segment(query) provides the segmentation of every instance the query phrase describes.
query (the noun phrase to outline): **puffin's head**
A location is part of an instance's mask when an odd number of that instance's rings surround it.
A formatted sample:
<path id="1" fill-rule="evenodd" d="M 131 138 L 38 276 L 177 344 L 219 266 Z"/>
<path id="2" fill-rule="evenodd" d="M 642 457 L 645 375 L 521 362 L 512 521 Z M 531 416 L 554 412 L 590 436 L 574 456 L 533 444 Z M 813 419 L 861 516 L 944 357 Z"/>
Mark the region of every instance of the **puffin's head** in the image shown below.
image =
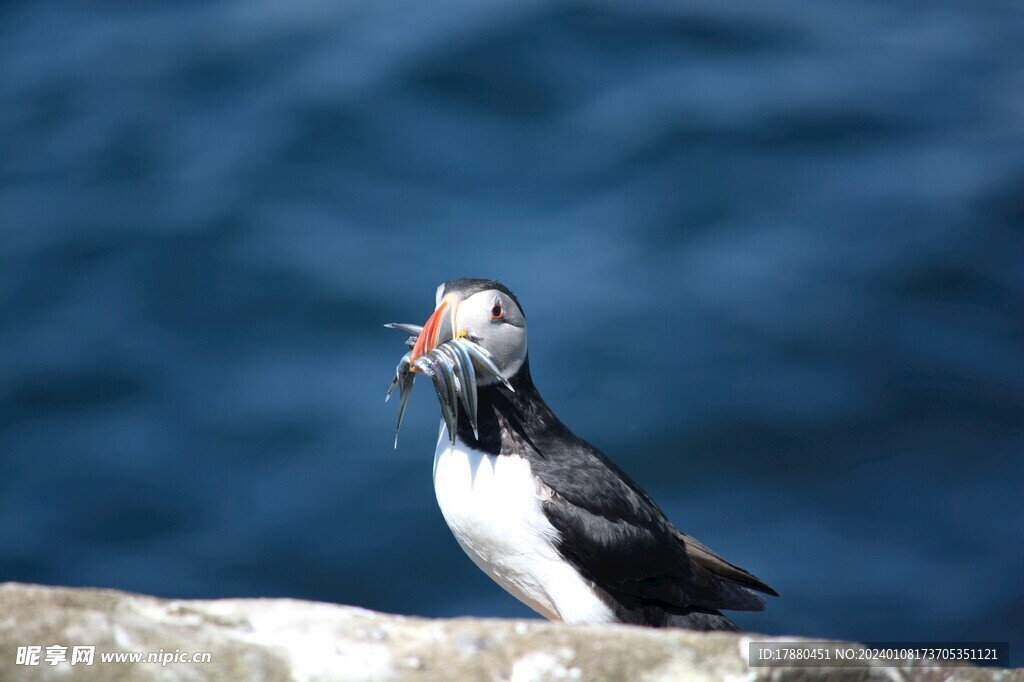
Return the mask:
<path id="1" fill-rule="evenodd" d="M 506 287 L 494 280 L 463 278 L 445 282 L 437 288 L 435 310 L 425 324 L 414 345 L 410 361 L 453 338 L 465 337 L 490 352 L 496 365 L 506 380 L 511 379 L 520 370 L 527 356 L 527 339 L 525 318 L 516 296 Z M 497 379 L 489 376 L 478 376 L 478 385 L 496 384 Z"/>

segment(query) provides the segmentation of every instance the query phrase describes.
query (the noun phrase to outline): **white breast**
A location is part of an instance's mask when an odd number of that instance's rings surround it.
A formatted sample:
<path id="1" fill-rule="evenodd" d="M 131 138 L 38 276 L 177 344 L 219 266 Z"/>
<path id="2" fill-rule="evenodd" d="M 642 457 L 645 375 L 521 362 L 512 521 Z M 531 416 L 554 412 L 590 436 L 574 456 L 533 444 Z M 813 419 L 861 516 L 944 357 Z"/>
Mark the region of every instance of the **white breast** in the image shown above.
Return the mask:
<path id="1" fill-rule="evenodd" d="M 560 536 L 541 511 L 538 485 L 527 460 L 521 457 L 489 455 L 472 449 L 457 439 L 455 446 L 450 445 L 446 428 L 442 422 L 434 463 L 434 482 L 437 499 L 443 515 L 459 544 L 478 567 L 514 596 L 545 617 L 572 623 L 598 623 L 615 621 L 613 613 L 596 595 L 588 582 L 558 554 L 554 544 Z"/>

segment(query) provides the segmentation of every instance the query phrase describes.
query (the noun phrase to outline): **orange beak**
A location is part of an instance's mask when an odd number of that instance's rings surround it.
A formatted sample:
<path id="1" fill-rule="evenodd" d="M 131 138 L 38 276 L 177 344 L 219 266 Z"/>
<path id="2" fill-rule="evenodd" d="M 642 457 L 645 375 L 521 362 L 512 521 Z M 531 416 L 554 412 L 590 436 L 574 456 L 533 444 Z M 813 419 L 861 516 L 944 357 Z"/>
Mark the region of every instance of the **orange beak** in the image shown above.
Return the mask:
<path id="1" fill-rule="evenodd" d="M 444 312 L 451 306 L 451 318 L 452 328 L 454 333 L 456 301 L 447 295 L 426 322 L 414 345 L 409 359 L 410 363 L 414 362 L 419 356 L 427 353 L 437 346 L 438 338 Z M 411 371 L 417 371 L 414 365 Z"/>

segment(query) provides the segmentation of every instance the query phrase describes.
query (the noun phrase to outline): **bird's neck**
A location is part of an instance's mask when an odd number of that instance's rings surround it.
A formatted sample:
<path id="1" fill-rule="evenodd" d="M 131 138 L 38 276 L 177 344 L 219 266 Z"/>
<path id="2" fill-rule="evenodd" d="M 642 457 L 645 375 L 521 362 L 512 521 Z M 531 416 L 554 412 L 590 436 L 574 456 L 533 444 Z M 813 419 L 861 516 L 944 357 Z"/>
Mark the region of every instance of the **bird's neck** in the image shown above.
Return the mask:
<path id="1" fill-rule="evenodd" d="M 478 387 L 478 424 L 479 438 L 474 437 L 467 415 L 462 411 L 459 417 L 458 438 L 475 449 L 491 454 L 502 454 L 528 456 L 537 456 L 536 442 L 552 430 L 561 430 L 565 428 L 543 400 L 532 379 L 528 355 L 517 373 L 508 380 L 514 391 L 499 383 Z"/>

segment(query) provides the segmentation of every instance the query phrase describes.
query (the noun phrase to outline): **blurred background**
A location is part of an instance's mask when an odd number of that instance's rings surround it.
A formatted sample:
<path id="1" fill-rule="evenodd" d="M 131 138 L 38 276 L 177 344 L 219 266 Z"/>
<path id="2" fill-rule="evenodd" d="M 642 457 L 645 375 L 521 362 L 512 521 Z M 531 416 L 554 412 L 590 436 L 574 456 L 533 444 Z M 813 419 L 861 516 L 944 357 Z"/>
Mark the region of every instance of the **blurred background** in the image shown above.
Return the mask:
<path id="1" fill-rule="evenodd" d="M 645 485 L 677 525 L 781 591 L 762 614 L 736 614 L 740 626 L 761 632 L 866 640 L 1009 640 L 1015 664 L 1024 664 L 1024 6 L 1017 2 L 600 2 L 369 2 L 246 0 L 144 3 L 6 0 L 0 8 L 0 580 L 117 588 L 170 597 L 296 596 L 423 616 L 530 616 L 463 556 L 436 509 L 430 472 L 439 414 L 430 386 L 419 382 L 396 452 L 391 448 L 396 405 L 382 403 L 405 337 L 380 325 L 426 320 L 439 282 L 464 275 L 499 278 L 516 292 L 528 314 L 534 379 L 558 415 Z"/>

